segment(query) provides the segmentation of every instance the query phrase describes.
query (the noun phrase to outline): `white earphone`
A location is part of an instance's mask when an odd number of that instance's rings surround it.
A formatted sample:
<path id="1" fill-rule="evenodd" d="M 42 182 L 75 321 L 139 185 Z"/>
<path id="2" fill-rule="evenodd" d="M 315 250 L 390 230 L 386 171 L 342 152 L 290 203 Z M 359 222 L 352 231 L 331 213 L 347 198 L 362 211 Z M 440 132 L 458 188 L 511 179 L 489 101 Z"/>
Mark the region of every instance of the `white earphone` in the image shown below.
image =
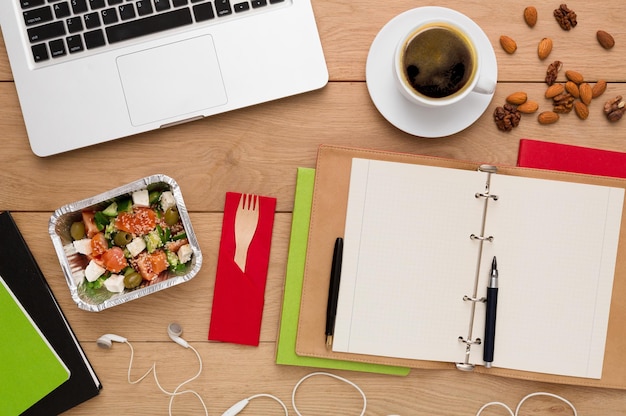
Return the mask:
<path id="1" fill-rule="evenodd" d="M 112 347 L 112 342 L 126 343 L 127 339 L 121 336 L 113 334 L 103 334 L 96 342 L 97 344 L 100 348 L 109 349 Z"/>
<path id="2" fill-rule="evenodd" d="M 177 323 L 170 323 L 168 326 L 167 331 L 169 336 L 173 341 L 182 346 L 185 348 L 189 348 L 189 344 L 183 339 L 180 337 L 182 334 L 182 327 Z"/>

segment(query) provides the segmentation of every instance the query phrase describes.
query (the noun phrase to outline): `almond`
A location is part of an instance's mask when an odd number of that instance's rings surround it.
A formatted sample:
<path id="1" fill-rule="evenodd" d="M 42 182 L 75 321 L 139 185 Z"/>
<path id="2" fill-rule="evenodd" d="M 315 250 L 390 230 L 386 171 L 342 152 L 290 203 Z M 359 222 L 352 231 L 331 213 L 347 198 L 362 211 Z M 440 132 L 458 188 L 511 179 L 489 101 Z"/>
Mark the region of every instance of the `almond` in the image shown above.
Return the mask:
<path id="1" fill-rule="evenodd" d="M 548 87 L 548 88 L 545 93 L 545 98 L 552 98 L 564 92 L 565 88 L 564 88 L 563 84 L 553 84 L 552 86 Z"/>
<path id="2" fill-rule="evenodd" d="M 544 111 L 538 115 L 538 122 L 543 125 L 552 124 L 558 121 L 560 116 L 556 113 L 551 111 Z"/>
<path id="3" fill-rule="evenodd" d="M 601 30 L 598 30 L 596 36 L 597 34 L 597 39 L 600 45 L 605 49 L 610 49 L 615 45 L 615 41 L 612 35 L 605 31 Z"/>
<path id="4" fill-rule="evenodd" d="M 517 109 L 522 113 L 529 114 L 533 113 L 537 111 L 539 107 L 539 104 L 535 101 L 531 100 L 527 100 L 526 102 L 518 106 Z"/>
<path id="5" fill-rule="evenodd" d="M 574 103 L 574 108 L 575 112 L 580 119 L 583 120 L 587 119 L 589 115 L 589 110 L 586 104 L 582 102 L 578 101 Z"/>
<path id="6" fill-rule="evenodd" d="M 571 81 L 567 81 L 565 85 L 565 90 L 570 93 L 573 97 L 578 98 L 579 96 L 579 88 L 577 84 Z"/>
<path id="7" fill-rule="evenodd" d="M 602 80 L 598 80 L 592 89 L 592 98 L 596 98 L 603 94 L 605 91 L 607 87 L 607 85 L 606 81 Z"/>
<path id="8" fill-rule="evenodd" d="M 513 54 L 516 50 L 517 49 L 517 45 L 515 41 L 511 38 L 507 36 L 503 35 L 500 38 L 500 43 L 504 51 L 509 54 Z"/>
<path id="9" fill-rule="evenodd" d="M 506 99 L 507 102 L 514 105 L 519 105 L 524 103 L 527 99 L 527 94 L 524 92 L 517 92 L 510 94 Z"/>
<path id="10" fill-rule="evenodd" d="M 584 77 L 579 72 L 571 70 L 567 70 L 565 73 L 567 79 L 577 84 L 581 84 L 584 80 Z"/>
<path id="11" fill-rule="evenodd" d="M 538 16 L 537 10 L 534 6 L 529 6 L 524 9 L 524 19 L 528 26 L 532 28 L 536 25 Z"/>
<path id="12" fill-rule="evenodd" d="M 579 88 L 580 94 L 580 99 L 584 104 L 588 105 L 591 103 L 593 92 L 592 93 L 592 88 L 588 83 L 584 82 L 585 83 L 580 84 Z"/>
<path id="13" fill-rule="evenodd" d="M 544 38 L 539 42 L 538 47 L 538 56 L 540 60 L 543 60 L 547 58 L 550 54 L 552 50 L 553 44 L 552 40 L 549 38 Z"/>

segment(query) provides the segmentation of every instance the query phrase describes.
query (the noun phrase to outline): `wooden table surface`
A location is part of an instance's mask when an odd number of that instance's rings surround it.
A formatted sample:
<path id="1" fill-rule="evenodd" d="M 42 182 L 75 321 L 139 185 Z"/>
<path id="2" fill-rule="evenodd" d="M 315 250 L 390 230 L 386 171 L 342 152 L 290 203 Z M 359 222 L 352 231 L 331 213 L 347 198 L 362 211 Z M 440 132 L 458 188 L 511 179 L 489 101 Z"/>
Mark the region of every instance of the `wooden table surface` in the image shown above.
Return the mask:
<path id="1" fill-rule="evenodd" d="M 99 349 L 94 342 L 102 333 L 114 333 L 127 337 L 135 348 L 134 379 L 156 361 L 163 387 L 171 390 L 198 371 L 194 354 L 170 341 L 165 329 L 174 320 L 184 327 L 183 338 L 198 349 L 205 363 L 201 376 L 188 386 L 202 395 L 211 415 L 219 415 L 236 402 L 257 393 L 270 393 L 284 400 L 292 415 L 291 390 L 300 378 L 317 369 L 276 365 L 274 359 L 294 195 L 296 167 L 315 167 L 317 146 L 323 143 L 358 146 L 507 165 L 516 163 L 519 138 L 526 137 L 626 152 L 626 120 L 610 124 L 601 111 L 605 100 L 626 93 L 626 30 L 623 17 L 626 7 L 623 1 L 609 0 L 602 3 L 578 0 L 567 3 L 578 15 L 578 26 L 566 33 L 551 15 L 559 3 L 536 2 L 540 20 L 532 30 L 523 21 L 524 2 L 484 0 L 449 0 L 435 1 L 312 0 L 330 75 L 330 83 L 321 90 L 216 116 L 199 121 L 46 158 L 38 158 L 30 150 L 4 45 L 0 40 L 0 211 L 10 209 L 104 386 L 97 397 L 69 411 L 67 415 L 122 414 L 145 415 L 167 414 L 169 398 L 159 391 L 151 378 L 132 386 L 126 381 L 130 349 L 118 343 L 109 351 Z M 163 173 L 175 178 L 181 187 L 205 259 L 200 274 L 187 283 L 95 314 L 79 310 L 71 299 L 46 228 L 54 209 L 154 173 Z M 467 15 L 482 27 L 494 48 L 498 63 L 498 86 L 491 105 L 474 125 L 450 137 L 435 139 L 416 138 L 397 129 L 382 117 L 370 99 L 365 80 L 365 62 L 375 34 L 393 17 L 409 9 L 428 5 L 448 6 Z M 254 193 L 277 197 L 277 204 L 260 347 L 251 347 L 207 341 L 225 193 L 229 191 Z M 357 383 L 367 395 L 367 415 L 474 415 L 485 402 L 501 401 L 514 408 L 522 397 L 537 390 L 560 394 L 573 402 L 581 415 L 619 415 L 626 411 L 626 391 L 545 384 L 453 371 L 413 371 L 406 377 L 339 371 L 333 372 Z M 574 113 L 564 115 L 557 124 L 539 126 L 536 115 L 524 115 L 518 128 L 506 133 L 497 130 L 491 114 L 513 92 L 524 91 L 547 111 L 552 105 L 544 98 L 546 65 L 556 59 L 565 63 L 558 80 L 563 82 L 565 69 L 577 70 L 592 83 L 601 78 L 610 82 L 604 95 L 591 103 L 588 120 L 579 120 Z M 298 409 L 305 415 L 359 415 L 361 397 L 350 387 L 329 378 L 314 378 L 304 383 L 297 396 Z M 558 400 L 536 398 L 523 407 L 520 415 L 568 415 L 572 412 Z M 241 415 L 284 415 L 277 402 L 264 398 L 253 400 Z M 203 414 L 199 401 L 189 394 L 174 399 L 173 414 Z M 552 38 L 555 46 L 549 58 L 541 62 L 537 56 L 537 43 L 544 37 Z M 616 44 L 612 51 L 601 48 L 596 40 L 596 31 L 602 29 L 614 35 Z M 499 38 L 506 33 L 518 43 L 517 53 L 508 56 L 499 45 Z M 503 409 L 493 408 L 483 415 L 506 415 Z"/>

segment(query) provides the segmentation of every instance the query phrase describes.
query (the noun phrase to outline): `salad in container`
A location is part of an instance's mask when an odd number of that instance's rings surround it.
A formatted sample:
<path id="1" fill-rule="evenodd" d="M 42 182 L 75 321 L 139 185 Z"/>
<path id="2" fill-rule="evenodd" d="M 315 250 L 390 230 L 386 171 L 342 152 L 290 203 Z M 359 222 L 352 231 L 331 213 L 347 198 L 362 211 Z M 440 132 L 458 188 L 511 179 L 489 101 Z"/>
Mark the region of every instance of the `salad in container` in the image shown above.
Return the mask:
<path id="1" fill-rule="evenodd" d="M 187 212 L 179 186 L 173 179 L 165 175 L 156 174 L 89 198 L 66 205 L 56 210 L 49 221 L 49 232 L 73 299 L 81 309 L 96 312 L 170 287 L 188 281 L 196 275 L 202 265 L 202 255 Z"/>

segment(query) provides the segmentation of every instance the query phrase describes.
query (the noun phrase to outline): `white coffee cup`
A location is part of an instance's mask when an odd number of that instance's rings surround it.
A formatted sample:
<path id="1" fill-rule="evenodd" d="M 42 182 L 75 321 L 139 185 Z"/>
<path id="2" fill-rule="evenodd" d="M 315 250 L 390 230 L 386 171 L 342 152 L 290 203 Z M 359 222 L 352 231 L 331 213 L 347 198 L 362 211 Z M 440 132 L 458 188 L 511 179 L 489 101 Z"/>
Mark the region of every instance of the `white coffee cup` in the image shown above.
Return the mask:
<path id="1" fill-rule="evenodd" d="M 462 14 L 460 18 L 436 18 L 421 22 L 400 39 L 395 52 L 393 66 L 394 78 L 399 90 L 411 103 L 428 107 L 442 107 L 454 104 L 462 100 L 470 93 L 493 94 L 497 82 L 481 72 L 481 53 L 487 53 L 477 48 L 478 43 Z"/>

